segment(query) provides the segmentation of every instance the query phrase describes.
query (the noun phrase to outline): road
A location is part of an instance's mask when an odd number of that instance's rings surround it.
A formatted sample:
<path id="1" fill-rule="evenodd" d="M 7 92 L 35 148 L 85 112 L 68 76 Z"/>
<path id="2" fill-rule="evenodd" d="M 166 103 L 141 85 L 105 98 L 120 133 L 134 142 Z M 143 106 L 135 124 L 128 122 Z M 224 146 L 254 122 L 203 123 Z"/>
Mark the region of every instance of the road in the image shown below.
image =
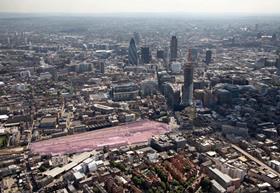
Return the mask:
<path id="1" fill-rule="evenodd" d="M 54 178 L 62 173 L 72 169 L 73 168 L 88 158 L 92 156 L 94 156 L 98 153 L 94 150 L 90 152 L 85 152 L 79 155 L 75 156 L 75 158 L 71 160 L 71 162 L 67 164 L 62 167 L 58 167 L 51 169 L 53 170 L 49 170 L 45 172 L 44 171 L 44 175 L 51 176 Z"/>
<path id="2" fill-rule="evenodd" d="M 264 163 L 251 155 L 239 147 L 233 144 L 231 144 L 232 147 L 241 153 L 245 156 L 258 164 L 264 168 L 277 175 L 279 176 L 277 177 L 280 177 L 280 173 L 279 173 Z"/>

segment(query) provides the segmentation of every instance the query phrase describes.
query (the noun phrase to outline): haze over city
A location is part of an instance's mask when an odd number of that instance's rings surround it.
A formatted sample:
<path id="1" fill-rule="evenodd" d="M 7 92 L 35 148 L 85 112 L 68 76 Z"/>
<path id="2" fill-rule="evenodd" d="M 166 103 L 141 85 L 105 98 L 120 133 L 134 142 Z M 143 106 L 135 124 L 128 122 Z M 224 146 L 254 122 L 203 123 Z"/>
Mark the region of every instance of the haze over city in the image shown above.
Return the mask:
<path id="1" fill-rule="evenodd" d="M 239 13 L 262 14 L 276 14 L 280 13 L 280 2 L 276 0 L 204 0 L 0 0 L 0 10 L 1 12 L 40 13 L 50 13 L 54 12 L 67 13 L 109 13 L 132 12 L 171 12 L 210 13 Z"/>

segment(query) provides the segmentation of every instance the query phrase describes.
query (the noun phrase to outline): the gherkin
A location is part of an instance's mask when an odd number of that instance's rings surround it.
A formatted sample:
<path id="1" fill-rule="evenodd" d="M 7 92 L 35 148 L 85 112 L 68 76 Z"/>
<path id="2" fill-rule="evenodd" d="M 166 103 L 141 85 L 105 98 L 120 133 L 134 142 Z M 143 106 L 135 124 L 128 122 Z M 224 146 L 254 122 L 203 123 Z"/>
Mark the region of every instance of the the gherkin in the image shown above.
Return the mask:
<path id="1" fill-rule="evenodd" d="M 136 41 L 132 38 L 130 42 L 129 48 L 128 51 L 128 60 L 129 64 L 134 65 L 138 65 L 138 59 L 137 50 L 135 42 Z"/>

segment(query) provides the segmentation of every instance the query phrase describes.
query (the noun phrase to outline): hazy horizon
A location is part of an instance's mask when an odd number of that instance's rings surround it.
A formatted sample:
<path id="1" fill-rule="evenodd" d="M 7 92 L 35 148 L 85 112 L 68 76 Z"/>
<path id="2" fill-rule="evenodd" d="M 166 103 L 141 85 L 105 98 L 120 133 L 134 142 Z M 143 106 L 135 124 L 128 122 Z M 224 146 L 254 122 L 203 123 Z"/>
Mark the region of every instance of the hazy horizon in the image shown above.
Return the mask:
<path id="1" fill-rule="evenodd" d="M 30 0 L 0 0 L 0 12 L 5 13 L 52 13 L 75 14 L 102 14 L 109 13 L 113 14 L 122 13 L 174 13 L 179 13 L 214 14 L 266 14 L 280 14 L 280 1 L 278 0 L 220 0 L 168 0 L 101 0 Z"/>

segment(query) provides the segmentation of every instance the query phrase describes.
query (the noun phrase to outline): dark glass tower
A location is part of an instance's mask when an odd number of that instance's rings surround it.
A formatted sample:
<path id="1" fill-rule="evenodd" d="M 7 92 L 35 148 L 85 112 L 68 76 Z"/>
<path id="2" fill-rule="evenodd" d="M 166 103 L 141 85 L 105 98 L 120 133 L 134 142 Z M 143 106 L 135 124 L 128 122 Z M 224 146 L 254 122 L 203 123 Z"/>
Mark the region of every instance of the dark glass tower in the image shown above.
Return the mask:
<path id="1" fill-rule="evenodd" d="M 165 57 L 165 55 L 164 50 L 157 50 L 157 58 L 159 58 L 164 59 Z"/>
<path id="2" fill-rule="evenodd" d="M 205 63 L 208 65 L 211 63 L 212 59 L 212 51 L 211 50 L 207 50 L 206 53 Z"/>
<path id="3" fill-rule="evenodd" d="M 176 61 L 177 57 L 177 53 L 178 49 L 177 45 L 178 43 L 176 36 L 172 36 L 170 46 L 170 61 Z"/>
<path id="4" fill-rule="evenodd" d="M 150 56 L 151 58 L 150 53 L 149 47 L 142 47 L 141 50 L 141 58 L 143 63 L 146 64 L 150 63 Z"/>
<path id="5" fill-rule="evenodd" d="M 182 98 L 182 105 L 187 106 L 188 106 L 192 105 L 193 101 L 193 82 L 194 66 L 193 64 L 191 50 L 189 50 L 188 62 L 185 64 L 184 69 L 184 84 L 182 90 L 183 91 Z"/>

